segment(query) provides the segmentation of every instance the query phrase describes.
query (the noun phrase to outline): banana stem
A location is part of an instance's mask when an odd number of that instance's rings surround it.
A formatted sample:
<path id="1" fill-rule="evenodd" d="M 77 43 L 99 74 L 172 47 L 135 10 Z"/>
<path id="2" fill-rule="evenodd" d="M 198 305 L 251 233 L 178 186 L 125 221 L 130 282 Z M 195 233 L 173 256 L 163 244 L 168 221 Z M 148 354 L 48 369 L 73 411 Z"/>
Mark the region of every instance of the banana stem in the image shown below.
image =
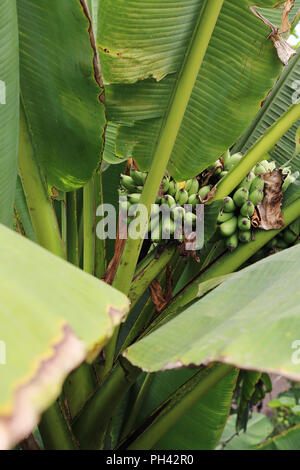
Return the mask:
<path id="1" fill-rule="evenodd" d="M 90 274 L 94 273 L 94 212 L 94 183 L 93 178 L 83 187 L 83 265 L 84 271 Z"/>
<path id="2" fill-rule="evenodd" d="M 47 194 L 34 153 L 26 121 L 26 117 L 22 103 L 20 109 L 20 124 L 19 147 L 19 171 L 25 196 L 37 242 L 40 245 L 54 254 L 65 259 L 65 253 L 55 213 L 51 202 Z"/>
<path id="3" fill-rule="evenodd" d="M 251 170 L 256 163 L 263 159 L 267 153 L 278 141 L 300 118 L 300 103 L 291 106 L 264 134 L 248 151 L 240 161 L 220 182 L 217 186 L 217 189 L 214 197 L 210 202 L 224 198 L 231 193 Z"/>
<path id="4" fill-rule="evenodd" d="M 75 266 L 79 266 L 79 248 L 78 233 L 77 210 L 77 195 L 76 191 L 66 193 L 66 200 L 67 222 L 67 249 L 68 261 L 75 265 Z"/>

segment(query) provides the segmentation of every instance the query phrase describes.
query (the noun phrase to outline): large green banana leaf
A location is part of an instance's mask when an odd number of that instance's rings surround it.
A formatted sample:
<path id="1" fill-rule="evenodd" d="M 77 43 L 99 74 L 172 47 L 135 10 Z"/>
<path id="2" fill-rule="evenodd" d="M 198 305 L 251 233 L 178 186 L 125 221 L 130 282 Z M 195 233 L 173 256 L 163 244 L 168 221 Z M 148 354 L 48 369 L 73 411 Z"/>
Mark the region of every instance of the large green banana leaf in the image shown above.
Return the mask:
<path id="1" fill-rule="evenodd" d="M 218 449 L 231 450 L 253 450 L 261 443 L 265 441 L 272 433 L 274 426 L 268 417 L 259 413 L 253 413 L 247 424 L 247 428 L 246 432 L 242 431 L 236 436 L 236 415 L 232 415 L 228 420 L 221 439 Z"/>
<path id="2" fill-rule="evenodd" d="M 272 438 L 264 444 L 257 448 L 257 450 L 279 450 L 283 451 L 294 450 L 300 450 L 300 425 L 298 425 L 281 434 Z"/>
<path id="3" fill-rule="evenodd" d="M 89 22 L 85 15 L 80 1 L 42 0 L 17 0 L 20 38 L 20 58 L 21 90 L 25 113 L 35 155 L 45 175 L 48 184 L 64 191 L 68 191 L 84 185 L 91 177 L 99 163 L 102 147 L 102 137 L 105 121 L 103 104 L 98 100 L 101 90 L 95 79 L 95 71 L 93 67 L 94 53 L 88 32 Z"/>
<path id="4" fill-rule="evenodd" d="M 17 173 L 17 156 L 19 113 L 19 71 L 17 17 L 15 0 L 3 0 L 1 3 L 0 28 L 0 222 L 9 226 L 12 226 L 13 214 L 13 210 Z"/>
<path id="5" fill-rule="evenodd" d="M 98 43 L 105 87 L 109 121 L 117 124 L 114 154 L 121 159 L 132 156 L 143 169 L 149 169 L 168 105 L 178 78 L 178 74 L 192 38 L 195 25 L 205 0 L 153 0 L 137 4 L 135 0 L 101 0 L 100 5 L 98 27 Z M 267 38 L 271 30 L 249 10 L 252 0 L 226 0 L 221 12 L 193 91 L 169 162 L 169 170 L 176 179 L 181 180 L 194 176 L 219 157 L 245 130 L 259 109 L 261 103 L 281 70 L 281 65 L 271 41 Z M 256 3 L 261 7 L 272 7 L 279 2 L 275 0 L 261 0 Z"/>
<path id="6" fill-rule="evenodd" d="M 45 410 L 58 395 L 64 380 L 68 373 L 82 362 L 88 354 L 88 360 L 93 359 L 112 334 L 115 326 L 123 320 L 128 308 L 129 302 L 125 296 L 111 287 L 78 269 L 5 227 L 0 226 L 0 272 L 1 288 L 0 311 L 0 375 L 1 379 L 0 396 L 0 449 L 7 448 L 27 435 L 36 424 L 40 413 Z"/>
<path id="7" fill-rule="evenodd" d="M 294 99 L 299 98 L 300 86 L 300 49 L 295 57 L 291 59 L 290 63 L 286 68 L 260 111 L 245 134 L 242 137 L 235 149 L 244 152 L 250 148 L 265 132 L 291 105 Z M 270 153 L 271 157 L 277 161 L 279 165 L 283 164 L 293 156 L 295 151 L 295 137 L 297 129 L 300 125 L 300 120 L 289 129 L 289 130 L 277 143 Z M 291 164 L 294 169 L 300 169 L 300 153 L 293 158 Z"/>
<path id="8" fill-rule="evenodd" d="M 214 450 L 219 441 L 226 423 L 229 412 L 232 399 L 232 395 L 238 372 L 234 370 L 224 378 L 192 407 L 156 444 L 153 448 L 165 450 L 169 449 L 186 450 Z M 146 416 L 180 386 L 190 378 L 196 372 L 189 370 L 181 370 L 179 371 L 168 371 L 155 374 L 150 391 L 144 401 L 140 419 Z"/>
<path id="9" fill-rule="evenodd" d="M 235 365 L 240 368 L 272 372 L 299 380 L 300 376 L 300 367 L 298 362 L 297 342 L 300 337 L 300 321 L 299 310 L 300 292 L 297 280 L 300 275 L 299 257 L 300 253 L 300 246 L 298 245 L 261 261 L 233 275 L 213 291 L 162 326 L 129 348 L 125 354 L 131 362 L 144 370 L 151 372 L 167 369 L 187 366 L 193 364 L 206 364 L 215 360 Z"/>

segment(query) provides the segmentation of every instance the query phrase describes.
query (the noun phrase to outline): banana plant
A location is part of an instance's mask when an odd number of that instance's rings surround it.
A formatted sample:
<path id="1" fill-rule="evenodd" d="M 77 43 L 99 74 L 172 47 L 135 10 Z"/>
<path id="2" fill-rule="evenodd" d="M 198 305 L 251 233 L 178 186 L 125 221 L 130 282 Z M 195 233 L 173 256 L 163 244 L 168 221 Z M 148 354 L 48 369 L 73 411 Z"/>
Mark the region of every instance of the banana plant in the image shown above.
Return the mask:
<path id="1" fill-rule="evenodd" d="M 300 194 L 298 183 L 300 105 L 298 99 L 299 57 L 286 42 L 287 33 L 295 27 L 300 1 L 290 0 L 278 5 L 278 0 L 257 0 L 255 8 L 250 0 L 153 0 L 138 4 L 133 0 L 72 0 L 68 2 L 40 0 L 2 0 L 0 20 L 0 267 L 1 286 L 0 331 L 0 449 L 92 450 L 205 449 L 223 448 L 226 422 L 238 432 L 252 426 L 251 409 L 271 389 L 270 372 L 300 381 L 299 362 L 300 335 L 298 279 L 299 274 Z M 202 244 L 189 251 L 185 231 L 175 238 L 174 220 L 182 218 L 193 225 L 202 213 Z M 157 235 L 148 237 L 151 209 L 159 211 L 162 204 L 174 212 L 167 228 L 157 220 Z M 99 235 L 105 224 L 105 211 L 112 211 L 115 220 L 110 239 Z M 286 445 L 285 437 L 277 437 L 261 446 L 276 449 Z M 132 223 L 139 227 L 138 236 L 120 235 Z M 145 207 L 147 218 L 130 211 L 135 204 Z M 238 404 L 237 416 L 229 418 L 234 400 Z M 247 439 L 235 439 L 236 445 L 244 446 Z M 298 428 L 290 430 L 291 436 L 297 436 Z"/>

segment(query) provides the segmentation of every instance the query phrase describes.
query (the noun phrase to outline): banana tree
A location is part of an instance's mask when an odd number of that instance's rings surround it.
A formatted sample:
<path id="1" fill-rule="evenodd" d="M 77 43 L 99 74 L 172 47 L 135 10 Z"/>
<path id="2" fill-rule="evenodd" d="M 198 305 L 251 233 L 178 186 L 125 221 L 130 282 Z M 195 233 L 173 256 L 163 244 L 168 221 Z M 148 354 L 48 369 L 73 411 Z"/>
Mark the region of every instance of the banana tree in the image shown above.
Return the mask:
<path id="1" fill-rule="evenodd" d="M 0 22 L 0 218 L 1 258 L 0 361 L 0 448 L 41 449 L 215 449 L 221 442 L 233 399 L 238 410 L 233 420 L 237 432 L 247 428 L 251 407 L 260 401 L 271 386 L 268 373 L 276 373 L 299 381 L 300 322 L 298 313 L 299 239 L 300 235 L 299 144 L 300 105 L 298 100 L 299 56 L 285 40 L 295 23 L 300 1 L 257 0 L 255 8 L 250 0 L 155 0 L 137 5 L 135 0 L 52 0 L 2 0 Z M 167 238 L 158 215 L 157 234 L 148 234 L 151 210 L 164 205 L 175 213 L 193 227 L 201 219 L 201 244 L 189 249 L 186 225 L 177 238 L 169 225 Z M 115 215 L 121 194 L 119 224 L 114 226 L 110 240 L 104 235 L 106 203 Z M 279 448 L 283 440 L 280 435 L 265 446 Z M 137 237 L 130 234 L 132 224 L 139 228 Z M 141 206 L 147 216 L 140 217 Z"/>

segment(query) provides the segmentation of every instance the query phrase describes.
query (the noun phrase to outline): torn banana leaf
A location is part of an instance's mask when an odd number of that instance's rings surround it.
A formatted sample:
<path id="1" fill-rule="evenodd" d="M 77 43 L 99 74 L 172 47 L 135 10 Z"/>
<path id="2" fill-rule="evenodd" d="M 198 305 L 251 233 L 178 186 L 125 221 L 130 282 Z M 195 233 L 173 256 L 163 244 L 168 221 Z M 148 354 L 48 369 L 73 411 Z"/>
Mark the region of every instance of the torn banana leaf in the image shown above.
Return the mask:
<path id="1" fill-rule="evenodd" d="M 166 112 L 178 81 L 178 74 L 191 43 L 195 26 L 206 0 L 187 0 L 141 2 L 137 10 L 135 0 L 102 0 L 98 21 L 98 43 L 106 96 L 108 120 L 117 125 L 114 152 L 109 152 L 109 161 L 133 156 L 142 170 L 149 169 Z M 278 56 L 272 42 L 269 38 L 270 28 L 257 18 L 249 8 L 253 2 L 249 0 L 226 0 L 223 6 L 189 102 L 169 163 L 168 170 L 179 182 L 193 177 L 212 163 L 239 138 L 251 122 L 282 69 Z M 259 0 L 257 7 L 274 7 L 278 2 L 274 0 Z"/>
<path id="2" fill-rule="evenodd" d="M 129 348 L 124 354 L 133 364 L 149 372 L 209 363 L 213 361 L 218 361 L 234 365 L 240 368 L 275 373 L 300 381 L 300 372 L 297 345 L 300 335 L 300 321 L 299 312 L 300 292 L 297 280 L 300 275 L 299 257 L 300 253 L 300 246 L 298 245 L 263 260 L 233 275 L 213 291 L 168 322 Z"/>
<path id="3" fill-rule="evenodd" d="M 37 423 L 39 416 L 54 400 L 59 394 L 63 382 L 67 375 L 85 359 L 92 360 L 111 336 L 115 327 L 123 320 L 128 308 L 128 299 L 113 288 L 78 269 L 5 227 L 0 226 L 0 273 L 1 287 L 0 310 L 0 373 L 1 380 L 0 395 L 0 449 L 7 449 L 30 433 Z"/>

